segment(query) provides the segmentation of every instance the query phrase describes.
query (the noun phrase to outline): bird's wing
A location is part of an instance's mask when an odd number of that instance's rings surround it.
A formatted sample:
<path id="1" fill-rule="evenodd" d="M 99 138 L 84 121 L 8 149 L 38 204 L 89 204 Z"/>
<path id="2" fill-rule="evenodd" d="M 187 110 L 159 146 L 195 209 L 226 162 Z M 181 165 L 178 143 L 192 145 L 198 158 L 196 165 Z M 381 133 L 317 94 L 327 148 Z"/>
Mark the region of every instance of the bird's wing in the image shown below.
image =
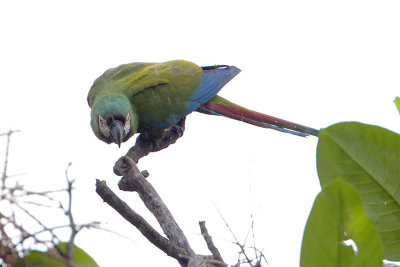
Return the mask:
<path id="1" fill-rule="evenodd" d="M 214 66 L 210 66 L 202 67 L 203 73 L 201 80 L 201 86 L 199 90 L 195 92 L 189 101 L 187 105 L 187 109 L 184 115 L 186 115 L 191 112 L 198 109 L 198 108 L 211 100 L 225 85 L 239 73 L 240 73 L 240 69 L 234 66 L 222 65 L 216 65 Z"/>
<path id="2" fill-rule="evenodd" d="M 88 103 L 91 108 L 96 98 L 96 97 L 104 93 L 114 92 L 123 93 L 130 93 L 134 94 L 136 90 L 138 93 L 145 88 L 151 86 L 157 85 L 158 83 L 164 81 L 157 80 L 153 78 L 149 78 L 145 79 L 140 82 L 140 86 L 135 86 L 136 83 L 142 79 L 147 76 L 147 74 L 156 63 L 131 63 L 129 64 L 124 64 L 114 68 L 109 69 L 96 79 L 90 89 L 88 96 Z"/>
<path id="3" fill-rule="evenodd" d="M 182 60 L 176 60 L 161 63 L 156 66 L 150 66 L 146 71 L 146 76 L 137 81 L 132 90 L 132 102 L 135 106 L 143 123 L 151 127 L 164 127 L 175 123 L 185 116 L 206 103 L 216 95 L 218 91 L 236 75 L 241 71 L 237 68 L 232 66 L 221 66 L 200 67 L 193 63 Z"/>

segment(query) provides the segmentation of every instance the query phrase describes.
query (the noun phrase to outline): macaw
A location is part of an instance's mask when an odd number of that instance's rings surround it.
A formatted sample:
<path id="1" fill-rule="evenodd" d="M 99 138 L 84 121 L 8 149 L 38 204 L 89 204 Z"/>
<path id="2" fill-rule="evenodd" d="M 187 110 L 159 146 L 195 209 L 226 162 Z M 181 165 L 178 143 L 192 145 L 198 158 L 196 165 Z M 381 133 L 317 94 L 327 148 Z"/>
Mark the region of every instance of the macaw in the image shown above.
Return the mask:
<path id="1" fill-rule="evenodd" d="M 119 146 L 126 141 L 136 133 L 145 133 L 157 136 L 167 127 L 175 125 L 183 118 L 194 111 L 212 115 L 218 115 L 241 121 L 261 127 L 268 128 L 300 136 L 306 136 L 311 135 L 318 136 L 319 131 L 315 129 L 256 112 L 237 105 L 217 95 L 221 88 L 239 73 L 240 69 L 234 66 L 220 65 L 201 67 L 193 63 L 182 60 L 175 60 L 162 63 L 137 63 L 125 64 L 108 70 L 94 81 L 88 95 L 88 103 L 91 109 L 91 127 L 95 135 L 101 140 L 107 143 L 115 143 Z"/>

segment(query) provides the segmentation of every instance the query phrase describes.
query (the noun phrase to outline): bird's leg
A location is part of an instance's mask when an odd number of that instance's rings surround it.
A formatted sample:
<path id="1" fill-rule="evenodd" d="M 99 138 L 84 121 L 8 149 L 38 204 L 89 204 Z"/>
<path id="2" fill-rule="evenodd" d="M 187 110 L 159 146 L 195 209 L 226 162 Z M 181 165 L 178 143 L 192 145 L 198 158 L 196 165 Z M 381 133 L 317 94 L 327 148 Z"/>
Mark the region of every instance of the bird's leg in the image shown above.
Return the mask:
<path id="1" fill-rule="evenodd" d="M 173 132 L 172 136 L 176 136 L 175 141 L 173 143 L 179 138 L 182 137 L 185 130 L 185 122 L 186 116 L 179 121 L 178 122 L 178 123 L 171 126 L 166 130 L 167 136 L 169 131 Z"/>
<path id="2" fill-rule="evenodd" d="M 153 132 L 149 137 L 152 143 L 153 147 L 151 152 L 155 152 L 163 149 L 174 143 L 181 137 L 182 137 L 185 129 L 185 118 L 182 118 L 178 123 L 168 127 Z"/>
<path id="3" fill-rule="evenodd" d="M 131 157 L 136 163 L 141 158 L 147 155 L 151 152 L 159 151 L 165 148 L 174 143 L 181 137 L 182 137 L 185 129 L 185 116 L 177 124 L 164 128 L 157 129 L 150 132 L 142 133 L 139 135 L 134 146 L 128 151 L 127 156 Z"/>

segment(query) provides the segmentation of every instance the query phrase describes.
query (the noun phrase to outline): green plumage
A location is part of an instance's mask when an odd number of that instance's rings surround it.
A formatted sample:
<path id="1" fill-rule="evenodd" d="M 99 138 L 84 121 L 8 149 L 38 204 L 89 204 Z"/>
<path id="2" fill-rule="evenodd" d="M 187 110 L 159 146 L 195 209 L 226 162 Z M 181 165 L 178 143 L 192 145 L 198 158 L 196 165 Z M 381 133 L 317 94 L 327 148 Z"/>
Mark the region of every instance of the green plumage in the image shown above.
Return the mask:
<path id="1" fill-rule="evenodd" d="M 183 113 L 190 98 L 199 88 L 201 84 L 202 69 L 194 63 L 182 60 L 177 60 L 164 63 L 135 63 L 127 64 L 108 70 L 96 80 L 90 90 L 88 97 L 89 104 L 92 108 L 97 98 L 98 100 L 102 95 L 111 93 L 113 95 L 119 93 L 124 95 L 128 98 L 139 118 L 139 130 L 147 128 L 152 125 L 160 124 L 165 124 L 171 114 L 179 114 Z M 181 118 L 171 119 L 171 122 L 176 122 Z"/>
<path id="2" fill-rule="evenodd" d="M 136 132 L 140 132 L 147 131 L 152 128 L 157 128 L 174 124 L 178 122 L 187 108 L 187 103 L 193 95 L 199 90 L 201 83 L 201 79 L 203 72 L 201 68 L 195 64 L 184 60 L 177 60 L 164 63 L 134 63 L 122 65 L 118 67 L 107 70 L 103 75 L 96 79 L 89 92 L 88 99 L 89 106 L 92 108 L 91 117 L 91 125 L 96 137 L 110 144 L 110 139 L 102 135 L 99 129 L 98 122 L 98 115 L 102 116 L 106 120 L 110 121 L 110 117 L 121 118 L 125 118 L 130 112 L 131 122 L 131 130 L 125 141 Z"/>
<path id="3" fill-rule="evenodd" d="M 96 136 L 101 140 L 107 143 L 115 142 L 119 145 L 127 140 L 137 132 L 146 133 L 154 138 L 163 138 L 163 129 L 178 123 L 184 117 L 192 111 L 197 111 L 213 115 L 219 115 L 241 121 L 261 127 L 272 129 L 301 136 L 313 135 L 318 136 L 318 130 L 283 120 L 247 109 L 230 102 L 216 95 L 221 88 L 241 71 L 234 66 L 220 65 L 204 67 L 200 67 L 193 63 L 182 60 L 175 60 L 162 63 L 134 63 L 122 65 L 108 70 L 95 81 L 88 94 L 88 102 L 91 109 L 91 127 Z"/>

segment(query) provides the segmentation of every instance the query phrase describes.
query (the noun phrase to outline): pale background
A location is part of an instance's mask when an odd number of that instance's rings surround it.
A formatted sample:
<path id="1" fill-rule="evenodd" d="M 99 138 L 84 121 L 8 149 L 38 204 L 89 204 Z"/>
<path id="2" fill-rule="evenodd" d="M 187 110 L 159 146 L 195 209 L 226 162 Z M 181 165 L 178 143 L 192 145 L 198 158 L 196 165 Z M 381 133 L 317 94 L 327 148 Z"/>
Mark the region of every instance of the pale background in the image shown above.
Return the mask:
<path id="1" fill-rule="evenodd" d="M 26 173 L 18 179 L 31 188 L 43 190 L 65 187 L 64 169 L 71 160 L 70 177 L 76 179 L 73 207 L 76 221 L 82 223 L 97 220 L 108 223 L 103 226 L 125 235 L 129 240 L 98 230 L 84 231 L 78 235 L 76 243 L 93 257 L 101 267 L 124 266 L 178 266 L 175 260 L 168 257 L 154 247 L 94 193 L 95 178 L 105 179 L 116 192 L 118 179 L 112 172 L 113 163 L 133 145 L 135 137 L 118 149 L 116 145 L 107 145 L 96 139 L 89 126 L 89 108 L 85 99 L 92 82 L 108 68 L 135 61 L 160 62 L 175 59 L 185 59 L 201 65 L 230 64 L 241 68 L 242 72 L 221 91 L 220 95 L 249 108 L 316 128 L 323 128 L 340 121 L 358 121 L 382 126 L 400 132 L 399 115 L 392 101 L 400 92 L 400 1 L 194 1 L 1 1 L 0 6 L 0 132 L 21 129 L 12 139 L 8 174 Z M 141 160 L 139 167 L 150 171 L 149 180 L 158 191 L 183 229 L 197 253 L 209 253 L 199 233 L 198 221 L 204 219 L 226 262 L 235 263 L 238 247 L 232 244 L 233 239 L 214 206 L 219 208 L 240 240 L 245 238 L 254 215 L 257 248 L 262 249 L 271 266 L 298 266 L 303 229 L 314 199 L 320 189 L 316 171 L 316 137 L 302 138 L 256 127 L 224 118 L 194 113 L 187 118 L 185 135 L 172 147 Z M 135 193 L 117 193 L 156 227 L 156 223 Z M 49 222 L 59 223 L 63 215 L 56 212 L 47 215 Z M 1 152 L 5 146 L 4 136 L 0 141 Z M 0 163 L 5 159 L 0 151 Z"/>

